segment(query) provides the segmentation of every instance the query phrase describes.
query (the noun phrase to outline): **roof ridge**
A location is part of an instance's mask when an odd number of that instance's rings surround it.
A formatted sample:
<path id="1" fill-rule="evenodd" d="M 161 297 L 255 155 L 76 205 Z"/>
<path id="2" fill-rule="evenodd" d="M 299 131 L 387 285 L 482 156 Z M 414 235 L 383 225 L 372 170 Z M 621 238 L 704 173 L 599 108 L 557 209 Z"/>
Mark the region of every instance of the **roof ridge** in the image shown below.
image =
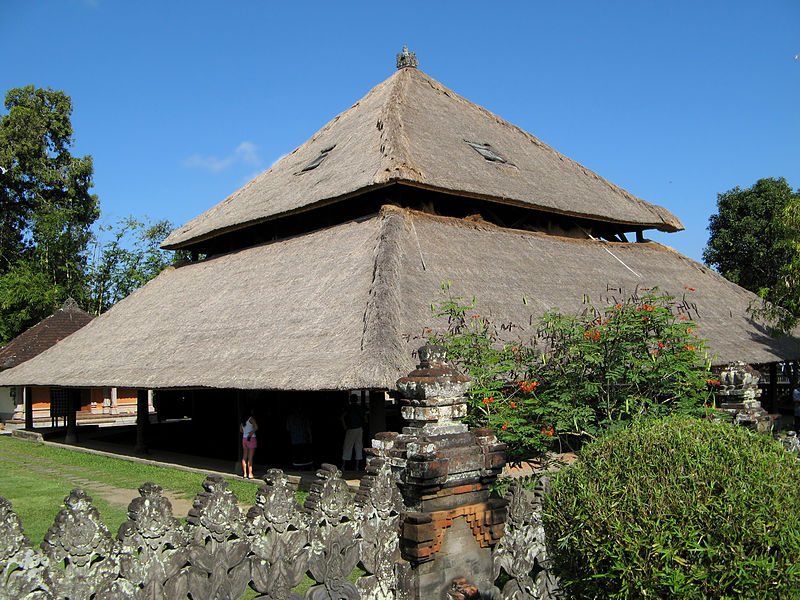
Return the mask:
<path id="1" fill-rule="evenodd" d="M 377 125 L 380 132 L 380 148 L 381 156 L 380 169 L 373 178 L 376 183 L 383 183 L 391 180 L 408 178 L 424 182 L 425 177 L 422 171 L 414 164 L 408 138 L 405 134 L 400 108 L 405 99 L 405 91 L 411 78 L 418 69 L 401 69 L 388 80 L 390 87 L 389 96 L 382 109 Z M 391 137 L 392 132 L 397 135 Z"/>
<path id="2" fill-rule="evenodd" d="M 402 266 L 400 246 L 404 220 L 400 210 L 381 210 L 379 217 L 381 220 L 375 242 L 374 253 L 373 274 L 363 318 L 364 322 L 360 347 L 361 351 L 360 364 L 373 364 L 376 369 L 385 370 L 397 364 L 403 353 L 403 346 L 400 334 L 402 306 L 400 295 L 400 273 Z"/>

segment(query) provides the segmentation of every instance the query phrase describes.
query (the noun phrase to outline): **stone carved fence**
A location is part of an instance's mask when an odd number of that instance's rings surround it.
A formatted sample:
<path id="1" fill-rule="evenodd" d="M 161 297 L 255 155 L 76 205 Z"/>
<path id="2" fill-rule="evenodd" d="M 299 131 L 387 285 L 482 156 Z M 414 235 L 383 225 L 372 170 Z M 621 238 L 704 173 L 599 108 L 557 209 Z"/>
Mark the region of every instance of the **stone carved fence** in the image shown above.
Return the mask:
<path id="1" fill-rule="evenodd" d="M 263 599 L 301 599 L 293 590 L 307 573 L 316 583 L 304 594 L 308 600 L 359 599 L 403 599 L 411 597 L 404 583 L 411 566 L 399 556 L 399 523 L 405 506 L 388 466 L 382 466 L 367 474 L 353 497 L 335 466 L 323 465 L 302 508 L 297 504 L 295 494 L 281 470 L 270 470 L 258 491 L 255 505 L 244 514 L 224 478 L 208 476 L 184 524 L 173 516 L 171 505 L 156 484 L 146 482 L 128 508 L 129 520 L 121 526 L 116 538 L 107 530 L 89 496 L 79 489 L 71 491 L 39 549 L 31 546 L 10 503 L 0 496 L 0 599 L 127 599 L 170 600 L 190 597 L 195 600 L 240 598 L 250 586 Z M 544 478 L 535 494 L 513 484 L 506 496 L 508 504 L 504 535 L 492 552 L 495 579 L 503 574 L 503 589 L 482 590 L 479 597 L 498 599 L 547 599 L 557 597 L 556 583 L 547 570 L 541 512 L 547 482 Z M 366 572 L 352 584 L 346 579 L 358 565 Z M 453 590 L 452 598 L 466 597 L 461 591 Z"/>

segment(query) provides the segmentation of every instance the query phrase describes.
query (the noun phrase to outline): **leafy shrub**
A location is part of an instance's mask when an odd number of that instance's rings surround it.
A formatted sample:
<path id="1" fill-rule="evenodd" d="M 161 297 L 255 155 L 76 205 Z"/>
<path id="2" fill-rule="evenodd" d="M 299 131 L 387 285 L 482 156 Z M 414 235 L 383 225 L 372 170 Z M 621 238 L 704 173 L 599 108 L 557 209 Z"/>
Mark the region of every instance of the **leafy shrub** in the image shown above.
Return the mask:
<path id="1" fill-rule="evenodd" d="M 445 345 L 450 361 L 472 377 L 469 418 L 472 425 L 493 427 L 508 447 L 509 459 L 527 458 L 552 446 L 575 448 L 604 431 L 644 416 L 654 417 L 676 412 L 701 416 L 713 402 L 709 386 L 713 386 L 703 340 L 697 339 L 689 302 L 653 292 L 636 295 L 617 304 L 598 309 L 588 304 L 583 314 L 568 315 L 552 310 L 539 319 L 532 339 L 511 344 L 500 341 L 517 326 L 506 322 L 498 327 L 475 307 L 475 300 L 470 305 L 451 297 L 434 307 L 437 316 L 448 316 L 448 332 L 432 335 L 432 342 Z"/>
<path id="2" fill-rule="evenodd" d="M 545 525 L 552 559 L 570 594 L 577 598 L 689 598 L 800 598 L 800 463 L 770 438 L 724 422 L 704 421 L 676 415 L 658 421 L 640 422 L 583 447 L 579 464 L 556 475 L 546 510 Z"/>

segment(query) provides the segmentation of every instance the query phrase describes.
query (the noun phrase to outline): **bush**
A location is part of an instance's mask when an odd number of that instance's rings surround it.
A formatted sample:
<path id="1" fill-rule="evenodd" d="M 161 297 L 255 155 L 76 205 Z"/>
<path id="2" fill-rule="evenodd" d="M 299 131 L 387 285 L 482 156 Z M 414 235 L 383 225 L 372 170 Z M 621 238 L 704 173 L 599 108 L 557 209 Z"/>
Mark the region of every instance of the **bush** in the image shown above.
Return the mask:
<path id="1" fill-rule="evenodd" d="M 698 338 L 689 302 L 647 290 L 611 306 L 596 308 L 589 303 L 582 314 L 572 316 L 552 310 L 538 319 L 530 317 L 535 333 L 529 340 L 503 343 L 517 326 L 508 322 L 497 326 L 475 307 L 475 301 L 467 305 L 458 298 L 450 298 L 434 307 L 436 314 L 448 316 L 448 332 L 431 336 L 434 343 L 445 345 L 450 362 L 474 378 L 469 394 L 471 426 L 492 426 L 507 446 L 510 460 L 527 458 L 549 448 L 576 449 L 587 440 L 643 416 L 654 417 L 677 413 L 701 416 L 713 409 L 713 385 L 703 341 Z"/>
<path id="2" fill-rule="evenodd" d="M 690 598 L 800 598 L 800 463 L 770 438 L 727 423 L 704 421 L 676 415 L 661 420 L 638 423 L 585 446 L 579 463 L 555 476 L 544 519 L 554 569 L 574 598 Z"/>

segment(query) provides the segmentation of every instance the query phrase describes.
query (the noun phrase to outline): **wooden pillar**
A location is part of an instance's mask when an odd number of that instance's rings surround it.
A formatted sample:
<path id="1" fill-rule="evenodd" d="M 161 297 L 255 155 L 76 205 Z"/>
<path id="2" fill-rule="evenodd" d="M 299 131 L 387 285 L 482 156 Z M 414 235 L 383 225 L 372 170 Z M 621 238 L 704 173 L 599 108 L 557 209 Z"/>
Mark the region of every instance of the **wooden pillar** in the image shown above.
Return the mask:
<path id="1" fill-rule="evenodd" d="M 236 412 L 235 417 L 235 422 L 236 424 L 233 429 L 236 433 L 235 442 L 237 460 L 234 466 L 234 473 L 243 475 L 241 462 L 243 454 L 242 440 L 242 436 L 237 426 L 241 423 L 241 419 L 246 410 L 246 405 L 244 396 L 241 390 L 236 390 L 236 403 L 234 404 Z"/>
<path id="2" fill-rule="evenodd" d="M 74 444 L 78 442 L 76 415 L 78 410 L 80 410 L 80 391 L 75 389 L 69 389 L 68 394 L 69 393 L 67 407 L 65 443 L 70 444 Z"/>
<path id="3" fill-rule="evenodd" d="M 148 390 L 139 389 L 137 392 L 137 438 L 134 450 L 135 454 L 148 454 L 148 450 L 146 441 L 147 433 L 147 427 L 149 424 L 148 399 Z"/>
<path id="4" fill-rule="evenodd" d="M 385 404 L 385 395 L 383 391 L 372 390 L 370 393 L 369 420 L 369 427 L 370 435 L 374 437 L 377 433 L 386 431 Z"/>
<path id="5" fill-rule="evenodd" d="M 767 408 L 768 412 L 772 413 L 776 412 L 778 403 L 777 399 L 778 397 L 778 374 L 777 363 L 774 362 L 770 364 L 770 383 L 768 391 L 768 406 Z"/>
<path id="6" fill-rule="evenodd" d="M 32 391 L 31 387 L 22 387 L 22 397 L 24 405 L 25 415 L 25 429 L 31 431 L 34 429 L 33 414 Z"/>

